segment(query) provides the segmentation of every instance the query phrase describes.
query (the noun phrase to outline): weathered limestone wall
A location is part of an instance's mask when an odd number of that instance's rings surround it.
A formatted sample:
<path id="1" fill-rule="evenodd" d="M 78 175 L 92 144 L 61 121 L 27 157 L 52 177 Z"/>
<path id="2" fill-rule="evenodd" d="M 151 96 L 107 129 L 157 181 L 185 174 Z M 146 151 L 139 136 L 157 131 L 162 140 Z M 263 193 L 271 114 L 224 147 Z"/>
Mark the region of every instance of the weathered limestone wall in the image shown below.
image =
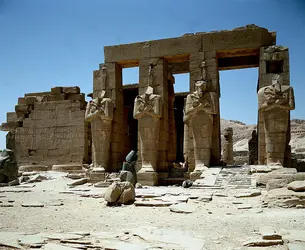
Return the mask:
<path id="1" fill-rule="evenodd" d="M 85 106 L 86 104 L 84 94 L 80 94 L 80 89 L 77 87 L 53 87 L 50 92 L 36 93 L 30 93 L 18 99 L 18 105 L 15 106 L 15 112 L 7 113 L 7 122 L 11 125 L 8 133 L 15 136 L 6 142 L 11 145 L 15 151 L 17 160 L 19 164 L 43 164 L 51 166 L 55 164 L 77 163 L 80 164 L 88 161 L 88 125 L 84 122 Z M 14 127 L 11 123 L 15 123 Z"/>

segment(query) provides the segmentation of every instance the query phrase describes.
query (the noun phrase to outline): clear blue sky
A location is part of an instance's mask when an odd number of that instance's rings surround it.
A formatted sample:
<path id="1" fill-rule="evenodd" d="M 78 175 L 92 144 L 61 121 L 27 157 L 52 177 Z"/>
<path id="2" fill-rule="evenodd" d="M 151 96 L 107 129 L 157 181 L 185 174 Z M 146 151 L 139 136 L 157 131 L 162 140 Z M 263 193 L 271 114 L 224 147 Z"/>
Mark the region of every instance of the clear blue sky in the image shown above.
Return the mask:
<path id="1" fill-rule="evenodd" d="M 213 0 L 209 1 L 197 0 L 160 0 L 148 1 L 144 0 L 114 1 L 92 0 L 0 0 L 0 122 L 4 122 L 6 118 L 6 112 L 13 111 L 18 98 L 29 92 L 47 91 L 54 86 L 61 86 L 78 85 L 85 94 L 92 92 L 92 71 L 98 68 L 99 63 L 103 63 L 103 46 L 180 36 L 185 33 L 229 29 L 250 24 L 255 24 L 277 32 L 277 44 L 288 46 L 290 50 L 291 84 L 295 88 L 296 110 L 292 112 L 292 118 L 298 118 L 305 119 L 305 62 L 305 0 Z M 256 87 L 258 74 L 257 69 L 245 69 L 247 70 L 224 71 L 220 72 L 221 90 L 221 116 L 226 119 L 234 119 L 249 123 L 256 123 L 257 115 L 257 106 Z M 188 75 L 177 76 L 176 91 L 184 91 L 188 89 Z M 124 70 L 124 83 L 133 83 L 138 81 L 137 70 Z M 5 133 L 0 131 L 0 149 L 5 147 Z"/>

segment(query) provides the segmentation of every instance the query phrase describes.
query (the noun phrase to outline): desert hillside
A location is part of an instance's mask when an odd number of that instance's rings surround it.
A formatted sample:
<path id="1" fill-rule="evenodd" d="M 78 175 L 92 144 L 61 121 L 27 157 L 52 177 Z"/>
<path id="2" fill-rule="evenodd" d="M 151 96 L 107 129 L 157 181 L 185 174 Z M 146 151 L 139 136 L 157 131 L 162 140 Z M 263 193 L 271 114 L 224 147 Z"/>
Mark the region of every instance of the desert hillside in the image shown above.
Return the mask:
<path id="1" fill-rule="evenodd" d="M 221 134 L 226 127 L 233 127 L 233 131 L 234 151 L 241 151 L 248 150 L 248 141 L 251 137 L 252 130 L 257 128 L 256 124 L 254 125 L 248 125 L 238 121 L 221 119 Z M 292 148 L 292 152 L 298 153 L 305 152 L 305 120 L 297 119 L 292 119 L 291 122 L 291 139 L 290 144 Z"/>

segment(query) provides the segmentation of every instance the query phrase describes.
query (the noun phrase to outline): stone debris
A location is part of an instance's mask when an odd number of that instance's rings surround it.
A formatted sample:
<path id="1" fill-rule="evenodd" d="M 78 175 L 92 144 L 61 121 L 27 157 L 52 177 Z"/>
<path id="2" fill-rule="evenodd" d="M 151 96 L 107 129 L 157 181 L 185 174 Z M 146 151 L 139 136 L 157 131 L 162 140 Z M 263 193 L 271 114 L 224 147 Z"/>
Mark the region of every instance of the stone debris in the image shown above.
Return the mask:
<path id="1" fill-rule="evenodd" d="M 83 173 L 71 173 L 67 175 L 67 178 L 74 179 L 80 179 L 85 178 L 85 174 Z"/>
<path id="2" fill-rule="evenodd" d="M 21 165 L 23 166 L 19 166 L 19 171 L 22 172 L 36 172 L 47 171 L 50 169 L 47 166 L 43 165 Z"/>
<path id="3" fill-rule="evenodd" d="M 27 247 L 34 248 L 39 248 L 45 244 L 47 243 L 46 239 L 38 235 L 26 235 L 18 239 L 20 245 Z"/>
<path id="4" fill-rule="evenodd" d="M 285 207 L 283 208 L 295 207 L 299 205 L 305 206 L 305 192 L 294 192 L 293 190 L 289 190 L 286 188 L 281 188 L 277 189 L 274 189 L 269 191 L 265 197 L 264 196 L 263 202 L 266 206 L 271 207 Z"/>
<path id="5" fill-rule="evenodd" d="M 83 238 L 83 235 L 68 233 L 41 233 L 40 235 L 43 237 L 47 238 L 51 240 L 79 240 L 79 239 Z"/>
<path id="6" fill-rule="evenodd" d="M 243 246 L 250 246 L 257 247 L 268 246 L 281 245 L 283 244 L 283 240 L 271 240 L 257 239 L 253 239 L 255 240 L 250 240 L 244 243 L 243 242 Z"/>
<path id="7" fill-rule="evenodd" d="M 3 247 L 8 247 L 8 249 L 24 249 L 18 243 L 17 239 L 22 235 L 21 233 L 11 232 L 0 232 L 0 248 Z"/>
<path id="8" fill-rule="evenodd" d="M 188 188 L 192 186 L 193 185 L 193 181 L 189 180 L 185 180 L 184 182 L 183 180 L 182 187 L 184 188 Z"/>
<path id="9" fill-rule="evenodd" d="M 39 174 L 35 174 L 37 175 L 31 175 L 29 179 L 28 181 L 27 179 L 27 183 L 41 182 L 41 181 L 49 179 L 47 177 Z"/>
<path id="10" fill-rule="evenodd" d="M 171 212 L 180 213 L 191 213 L 195 212 L 196 208 L 195 206 L 185 203 L 178 203 L 180 204 L 176 204 L 172 205 L 169 207 Z"/>
<path id="11" fill-rule="evenodd" d="M 263 239 L 266 240 L 281 240 L 282 238 L 282 236 L 276 232 L 275 228 L 274 228 L 270 226 L 261 226 L 259 229 L 260 234 L 261 234 Z"/>
<path id="12" fill-rule="evenodd" d="M 240 198 L 253 197 L 261 195 L 261 191 L 259 190 L 249 190 L 249 191 L 235 195 L 236 198 Z"/>
<path id="13" fill-rule="evenodd" d="M 138 182 L 135 184 L 135 188 L 138 189 L 139 189 L 143 188 L 142 184 Z"/>
<path id="14" fill-rule="evenodd" d="M 170 201 L 166 201 L 150 200 L 136 200 L 134 203 L 135 206 L 139 206 L 154 207 L 165 207 L 170 206 L 174 204 L 176 204 L 179 202 Z"/>
<path id="15" fill-rule="evenodd" d="M 305 192 L 305 181 L 296 181 L 289 183 L 287 187 L 290 191 L 291 190 L 298 192 Z"/>
<path id="16" fill-rule="evenodd" d="M 79 179 L 73 182 L 68 184 L 69 187 L 74 187 L 80 185 L 86 184 L 87 183 L 89 179 L 87 178 L 82 178 L 80 179 Z"/>
<path id="17" fill-rule="evenodd" d="M 248 204 L 241 204 L 236 207 L 240 210 L 245 209 L 251 209 L 252 207 L 252 205 Z"/>
<path id="18" fill-rule="evenodd" d="M 212 201 L 212 198 L 213 194 L 212 193 L 210 194 L 206 194 L 199 196 L 197 200 L 203 202 L 208 202 Z"/>
<path id="19" fill-rule="evenodd" d="M 0 207 L 7 207 L 5 208 L 10 207 L 14 207 L 14 205 L 12 204 L 4 204 L 0 202 Z"/>
<path id="20" fill-rule="evenodd" d="M 93 243 L 89 240 L 75 240 L 67 239 L 63 239 L 59 241 L 62 243 L 68 243 L 72 244 L 85 245 L 90 245 Z"/>
<path id="21" fill-rule="evenodd" d="M 289 184 L 288 180 L 284 179 L 271 179 L 267 181 L 266 186 L 266 190 L 269 191 L 273 189 L 275 189 L 285 187 Z"/>
<path id="22" fill-rule="evenodd" d="M 272 170 L 271 166 L 263 165 L 252 165 L 250 169 L 250 173 L 267 173 L 272 171 Z"/>
<path id="23" fill-rule="evenodd" d="M 108 205 L 125 204 L 129 204 L 134 202 L 135 198 L 135 190 L 133 185 L 129 182 L 113 182 L 107 189 L 104 194 L 104 198 Z"/>
<path id="24" fill-rule="evenodd" d="M 39 202 L 33 201 L 35 202 L 25 202 L 20 205 L 23 207 L 36 207 L 36 208 L 40 207 L 44 207 L 44 204 Z"/>

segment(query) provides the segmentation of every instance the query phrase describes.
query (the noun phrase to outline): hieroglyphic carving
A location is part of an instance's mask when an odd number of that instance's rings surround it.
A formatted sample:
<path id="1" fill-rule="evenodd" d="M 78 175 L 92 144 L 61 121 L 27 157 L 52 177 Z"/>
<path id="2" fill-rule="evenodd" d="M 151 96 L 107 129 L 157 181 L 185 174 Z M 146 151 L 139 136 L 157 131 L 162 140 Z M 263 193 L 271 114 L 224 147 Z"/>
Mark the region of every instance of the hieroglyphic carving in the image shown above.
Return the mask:
<path id="1" fill-rule="evenodd" d="M 139 120 L 138 124 L 140 144 L 142 164 L 141 172 L 153 172 L 156 168 L 158 145 L 159 136 L 160 120 L 162 112 L 161 111 L 161 96 L 159 95 L 153 94 L 153 88 L 150 86 L 148 86 L 145 93 L 136 97 L 135 101 L 134 110 L 134 118 Z"/>
<path id="2" fill-rule="evenodd" d="M 107 171 L 109 161 L 110 145 L 111 134 L 113 114 L 113 104 L 110 98 L 105 98 L 105 92 L 103 89 L 100 96 L 88 102 L 85 115 L 85 119 L 87 122 L 91 122 L 92 144 L 92 152 L 93 166 L 103 168 Z"/>
<path id="3" fill-rule="evenodd" d="M 217 104 L 217 94 L 213 92 L 208 92 L 208 83 L 205 81 L 197 81 L 195 85 L 196 87 L 196 91 L 188 95 L 186 101 L 184 117 L 184 121 L 188 128 L 185 132 L 186 133 L 187 131 L 192 133 L 194 150 L 195 162 L 195 172 L 202 171 L 208 166 L 210 165 L 211 151 L 212 141 L 213 119 L 213 115 L 217 113 L 218 109 Z"/>
<path id="4" fill-rule="evenodd" d="M 268 86 L 261 88 L 258 92 L 259 111 L 263 113 L 263 119 L 265 134 L 266 151 L 267 161 L 267 165 L 274 164 L 284 164 L 284 159 L 286 148 L 289 142 L 287 140 L 287 134 L 289 119 L 289 111 L 295 108 L 293 88 L 287 85 L 281 85 L 281 81 L 282 79 L 281 75 L 275 75 L 272 80 L 272 84 Z"/>

